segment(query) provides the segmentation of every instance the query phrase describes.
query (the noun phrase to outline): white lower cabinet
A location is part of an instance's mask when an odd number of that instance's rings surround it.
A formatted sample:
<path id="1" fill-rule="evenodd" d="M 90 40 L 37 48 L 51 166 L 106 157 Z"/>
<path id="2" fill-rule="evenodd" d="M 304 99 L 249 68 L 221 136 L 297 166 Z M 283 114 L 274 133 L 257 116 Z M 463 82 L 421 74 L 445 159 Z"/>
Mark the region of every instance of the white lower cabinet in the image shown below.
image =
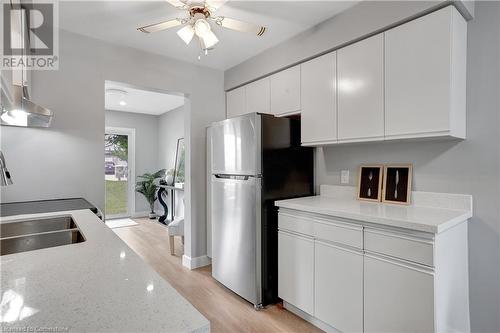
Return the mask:
<path id="1" fill-rule="evenodd" d="M 313 298 L 314 268 L 314 243 L 313 239 L 285 232 L 279 231 L 278 238 L 278 296 L 305 312 L 312 315 L 314 308 Z"/>
<path id="2" fill-rule="evenodd" d="M 315 309 L 314 313 L 315 317 L 343 332 L 363 332 L 363 255 L 362 251 L 353 250 L 319 241 L 315 241 L 315 268 L 314 272 L 315 284 Z"/>
<path id="3" fill-rule="evenodd" d="M 366 255 L 364 261 L 364 332 L 434 332 L 434 275 L 429 269 L 419 268 L 400 262 L 374 256 Z"/>
<path id="4" fill-rule="evenodd" d="M 467 245 L 467 224 L 463 223 L 437 234 L 408 229 L 380 226 L 368 223 L 285 208 L 280 208 L 278 221 L 279 233 L 278 293 L 286 308 L 326 331 L 381 333 L 391 333 L 470 332 L 468 289 Z"/>

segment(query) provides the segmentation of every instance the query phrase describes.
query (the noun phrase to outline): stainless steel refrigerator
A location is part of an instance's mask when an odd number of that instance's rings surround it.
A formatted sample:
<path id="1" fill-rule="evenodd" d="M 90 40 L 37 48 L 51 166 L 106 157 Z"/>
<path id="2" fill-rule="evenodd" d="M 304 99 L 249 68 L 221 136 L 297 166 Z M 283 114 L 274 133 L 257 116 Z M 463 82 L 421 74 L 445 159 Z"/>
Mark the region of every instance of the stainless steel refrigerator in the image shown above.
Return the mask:
<path id="1" fill-rule="evenodd" d="M 277 249 L 277 209 L 274 205 L 274 200 L 313 195 L 313 149 L 300 146 L 300 119 L 279 118 L 269 115 L 253 113 L 215 123 L 211 126 L 211 196 L 212 248 L 212 276 L 221 283 L 251 303 L 257 308 L 274 303 L 278 300 L 277 291 L 277 262 L 278 258 Z"/>

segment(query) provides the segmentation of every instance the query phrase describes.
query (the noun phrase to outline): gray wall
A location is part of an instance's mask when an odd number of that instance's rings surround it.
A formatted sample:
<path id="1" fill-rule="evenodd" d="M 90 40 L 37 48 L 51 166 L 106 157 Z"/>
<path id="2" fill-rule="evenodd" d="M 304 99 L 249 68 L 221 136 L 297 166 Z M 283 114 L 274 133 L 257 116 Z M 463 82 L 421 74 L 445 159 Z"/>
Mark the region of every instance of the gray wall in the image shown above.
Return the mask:
<path id="1" fill-rule="evenodd" d="M 144 114 L 112 111 L 106 110 L 105 115 L 105 127 L 114 127 L 135 128 L 135 177 L 148 172 L 154 172 L 160 169 L 159 165 L 158 150 L 159 135 L 158 134 L 158 116 Z M 150 209 L 148 204 L 143 195 L 135 192 L 135 213 L 148 213 Z M 181 126 L 184 125 L 182 121 Z"/>
<path id="2" fill-rule="evenodd" d="M 433 1 L 364 1 L 326 21 L 288 40 L 261 53 L 230 69 L 225 71 L 225 91 L 274 72 L 285 67 L 293 65 L 366 36 L 377 32 L 404 21 L 412 17 L 452 2 L 439 0 Z M 455 3 L 466 4 L 458 6 L 471 16 L 475 13 L 471 2 L 454 1 Z"/>
<path id="3" fill-rule="evenodd" d="M 474 198 L 474 217 L 470 220 L 469 231 L 470 304 L 472 332 L 500 332 L 500 326 L 500 215 L 499 209 L 500 193 L 499 95 L 500 57 L 500 2 L 477 2 L 475 10 L 475 17 L 468 26 L 467 111 L 467 141 L 439 141 L 357 144 L 325 147 L 316 151 L 316 184 L 340 184 L 340 170 L 346 169 L 351 171 L 351 185 L 356 185 L 358 165 L 365 163 L 414 163 L 414 186 L 415 190 L 472 194 Z M 314 55 L 349 38 L 362 35 L 426 7 L 430 3 L 398 2 L 364 2 L 339 15 L 333 19 L 253 58 L 225 72 L 225 88 L 232 87 Z"/>
<path id="4" fill-rule="evenodd" d="M 178 138 L 184 138 L 184 107 L 180 107 L 165 113 L 158 118 L 158 127 L 159 143 L 158 147 L 159 167 L 169 170 L 175 168 L 175 161 Z"/>
<path id="5" fill-rule="evenodd" d="M 185 115 L 184 106 L 178 108 L 165 113 L 158 118 L 159 143 L 158 148 L 159 168 L 166 168 L 167 170 L 175 168 L 175 162 L 178 138 L 185 138 L 184 127 Z M 180 217 L 185 216 L 185 209 L 184 201 L 185 199 L 184 192 L 180 191 L 176 191 L 175 200 L 175 216 Z M 170 200 L 166 200 L 170 210 L 171 210 Z"/>
<path id="6" fill-rule="evenodd" d="M 186 238 L 185 255 L 191 257 L 206 255 L 205 148 L 205 129 L 210 123 L 225 118 L 223 83 L 222 72 L 151 54 L 138 50 L 114 45 L 68 32 L 60 31 L 60 65 L 58 71 L 39 71 L 33 73 L 33 100 L 55 111 L 54 127 L 47 129 L 1 128 L 1 147 L 6 156 L 16 184 L 1 191 L 1 202 L 74 196 L 84 196 L 102 209 L 104 205 L 103 159 L 104 151 L 104 81 L 108 80 L 126 83 L 137 86 L 171 92 L 182 92 L 189 98 L 185 114 L 185 126 L 187 150 L 186 217 Z"/>

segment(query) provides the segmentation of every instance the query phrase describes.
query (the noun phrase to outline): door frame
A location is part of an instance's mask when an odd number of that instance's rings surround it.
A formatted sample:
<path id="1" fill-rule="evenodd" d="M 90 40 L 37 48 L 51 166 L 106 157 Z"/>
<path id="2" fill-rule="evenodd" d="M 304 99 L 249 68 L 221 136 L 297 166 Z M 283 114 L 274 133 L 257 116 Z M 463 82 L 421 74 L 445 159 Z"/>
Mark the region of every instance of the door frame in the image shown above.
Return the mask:
<path id="1" fill-rule="evenodd" d="M 127 205 L 127 213 L 123 214 L 116 214 L 109 216 L 105 211 L 105 219 L 120 218 L 129 217 L 133 217 L 135 213 L 135 148 L 136 138 L 135 134 L 136 132 L 135 128 L 115 127 L 111 127 L 105 126 L 105 135 L 109 134 L 120 135 L 128 135 L 128 187 L 127 196 L 128 200 Z"/>

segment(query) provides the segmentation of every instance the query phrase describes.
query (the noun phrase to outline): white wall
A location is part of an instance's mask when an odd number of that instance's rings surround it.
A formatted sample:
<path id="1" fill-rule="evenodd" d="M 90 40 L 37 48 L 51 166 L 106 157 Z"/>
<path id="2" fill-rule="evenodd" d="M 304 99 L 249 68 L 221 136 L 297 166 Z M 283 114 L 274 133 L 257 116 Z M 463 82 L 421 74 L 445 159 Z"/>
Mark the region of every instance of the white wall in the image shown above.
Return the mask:
<path id="1" fill-rule="evenodd" d="M 184 120 L 185 116 L 184 111 L 184 106 L 171 110 L 158 117 L 158 129 L 159 141 L 158 150 L 159 166 L 168 170 L 170 169 L 174 169 L 175 163 L 177 144 L 178 138 L 184 138 Z"/>
<path id="2" fill-rule="evenodd" d="M 105 115 L 105 127 L 112 127 L 135 128 L 135 175 L 136 177 L 147 172 L 151 173 L 159 170 L 158 145 L 159 138 L 158 131 L 158 116 L 143 114 L 125 112 L 121 112 L 106 110 Z M 150 210 L 149 205 L 142 194 L 135 193 L 135 213 L 148 213 Z M 135 183 L 136 179 L 130 179 Z"/>
<path id="3" fill-rule="evenodd" d="M 158 128 L 159 142 L 158 146 L 159 168 L 171 169 L 175 169 L 175 163 L 177 144 L 179 138 L 184 138 L 185 135 L 184 130 L 184 123 L 185 117 L 184 106 L 171 110 L 158 117 Z M 181 191 L 176 191 L 175 200 L 175 217 L 181 217 L 185 215 L 183 199 L 185 194 Z M 166 200 L 170 210 L 170 200 Z"/>
<path id="4" fill-rule="evenodd" d="M 500 214 L 499 210 L 500 194 L 500 111 L 499 106 L 500 84 L 500 2 L 476 2 L 475 17 L 468 26 L 467 109 L 467 141 L 438 141 L 358 144 L 328 147 L 316 150 L 316 184 L 339 184 L 341 169 L 351 170 L 351 185 L 356 185 L 358 165 L 365 163 L 414 163 L 414 186 L 415 190 L 472 194 L 474 198 L 474 217 L 470 220 L 469 231 L 470 302 L 472 332 L 500 332 Z M 355 6 L 331 20 L 261 54 L 225 72 L 225 87 L 230 88 L 310 57 L 350 38 L 367 34 L 371 30 L 387 25 L 433 4 L 424 2 L 380 2 L 368 1 Z"/>
<path id="5" fill-rule="evenodd" d="M 114 45 L 67 32 L 60 31 L 60 65 L 58 71 L 40 71 L 33 73 L 33 100 L 55 112 L 54 127 L 47 129 L 1 128 L 1 149 L 6 155 L 15 184 L 1 191 L 2 202 L 77 196 L 85 197 L 102 209 L 104 205 L 103 158 L 104 152 L 104 80 L 117 81 L 137 86 L 171 92 L 182 92 L 189 97 L 185 114 L 185 126 L 187 150 L 186 185 L 186 237 L 185 254 L 191 258 L 206 255 L 205 194 L 205 128 L 213 121 L 225 118 L 224 106 L 223 75 L 221 71 L 201 67 L 134 49 Z"/>

